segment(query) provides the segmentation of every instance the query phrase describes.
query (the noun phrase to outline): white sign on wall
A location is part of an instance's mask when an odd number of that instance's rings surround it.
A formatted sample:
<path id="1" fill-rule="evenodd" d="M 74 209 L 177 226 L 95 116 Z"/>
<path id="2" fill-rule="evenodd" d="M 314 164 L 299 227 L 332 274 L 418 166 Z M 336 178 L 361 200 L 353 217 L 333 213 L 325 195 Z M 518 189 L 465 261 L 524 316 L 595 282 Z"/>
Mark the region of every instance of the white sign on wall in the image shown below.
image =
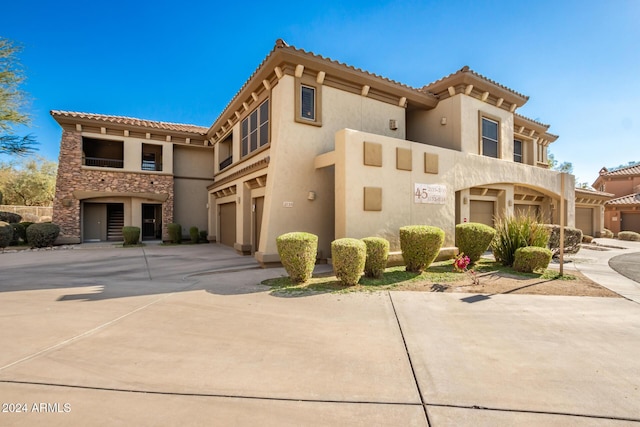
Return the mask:
<path id="1" fill-rule="evenodd" d="M 436 184 L 424 184 L 414 183 L 414 203 L 439 204 L 446 204 L 446 185 Z"/>

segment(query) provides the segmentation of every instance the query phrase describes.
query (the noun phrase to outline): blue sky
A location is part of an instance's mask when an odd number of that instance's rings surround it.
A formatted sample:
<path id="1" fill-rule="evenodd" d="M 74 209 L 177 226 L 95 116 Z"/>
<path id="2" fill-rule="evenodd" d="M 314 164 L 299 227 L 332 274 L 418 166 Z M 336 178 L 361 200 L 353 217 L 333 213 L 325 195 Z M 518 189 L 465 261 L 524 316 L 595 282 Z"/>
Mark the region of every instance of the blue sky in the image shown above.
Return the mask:
<path id="1" fill-rule="evenodd" d="M 531 98 L 518 113 L 552 126 L 549 131 L 560 136 L 550 150 L 559 161 L 572 161 L 577 181 L 593 183 L 601 166 L 615 166 L 640 159 L 640 0 L 507 2 L 503 1 L 413 1 L 232 2 L 145 0 L 44 1 L 10 1 L 3 6 L 0 36 L 22 44 L 20 58 L 28 79 L 23 87 L 31 96 L 32 127 L 22 131 L 33 133 L 41 144 L 39 154 L 56 161 L 61 130 L 48 113 L 52 109 L 100 113 L 209 126 L 273 47 L 278 37 L 295 46 L 419 88 L 469 64 L 472 69 Z"/>

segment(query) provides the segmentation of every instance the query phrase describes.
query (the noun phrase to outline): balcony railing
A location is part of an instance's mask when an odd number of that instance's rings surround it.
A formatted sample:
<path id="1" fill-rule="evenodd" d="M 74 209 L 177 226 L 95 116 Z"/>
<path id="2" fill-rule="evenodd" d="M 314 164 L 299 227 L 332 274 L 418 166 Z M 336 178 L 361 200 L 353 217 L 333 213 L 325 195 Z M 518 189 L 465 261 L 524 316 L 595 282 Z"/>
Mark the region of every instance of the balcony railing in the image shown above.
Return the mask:
<path id="1" fill-rule="evenodd" d="M 119 168 L 123 168 L 123 160 L 121 159 L 97 158 L 95 157 L 84 157 L 84 165 L 87 166 L 102 167 Z"/>
<path id="2" fill-rule="evenodd" d="M 229 157 L 222 161 L 219 165 L 219 170 L 223 170 L 224 169 L 232 164 L 232 156 L 229 156 Z"/>

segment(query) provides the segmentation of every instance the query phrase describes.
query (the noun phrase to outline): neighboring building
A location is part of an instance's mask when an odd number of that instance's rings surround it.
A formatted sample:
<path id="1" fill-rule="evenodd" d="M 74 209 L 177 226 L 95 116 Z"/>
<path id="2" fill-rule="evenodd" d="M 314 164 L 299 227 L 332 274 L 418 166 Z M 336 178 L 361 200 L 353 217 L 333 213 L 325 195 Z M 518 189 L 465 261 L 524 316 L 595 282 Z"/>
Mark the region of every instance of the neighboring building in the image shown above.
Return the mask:
<path id="1" fill-rule="evenodd" d="M 253 254 L 263 265 L 278 261 L 276 236 L 291 231 L 306 231 L 319 235 L 319 258 L 330 258 L 330 241 L 343 237 L 381 236 L 390 240 L 392 250 L 399 250 L 398 228 L 411 224 L 429 224 L 445 229 L 447 246 L 454 245 L 456 223 L 473 221 L 492 224 L 494 216 L 527 211 L 538 215 L 546 222 L 560 223 L 560 200 L 565 200 L 567 226 L 575 225 L 574 177 L 547 169 L 547 146 L 558 138 L 548 132 L 549 126 L 515 113 L 529 98 L 466 68 L 421 88 L 414 88 L 287 45 L 281 39 L 208 130 L 187 126 L 179 137 L 197 139 L 200 151 L 210 153 L 205 166 L 202 161 L 189 167 L 194 178 L 210 179 L 203 202 L 191 203 L 190 213 L 202 212 L 210 238 L 246 254 Z M 71 138 L 77 154 L 81 137 L 97 139 L 109 129 L 107 115 L 79 123 L 81 114 L 54 112 L 54 117 L 64 126 L 63 148 Z M 80 193 L 58 196 L 57 209 L 101 200 L 83 193 L 83 181 L 95 186 L 95 176 L 83 176 L 78 173 L 98 169 L 81 163 L 78 153 L 75 164 L 64 169 L 70 174 L 76 173 L 73 188 Z M 141 160 L 140 147 L 148 130 L 129 129 L 129 136 L 136 162 Z M 163 138 L 168 132 L 158 134 L 167 151 L 189 150 L 194 145 Z M 80 232 L 81 212 L 73 209 L 69 222 L 77 236 Z M 177 211 L 183 207 L 176 194 L 173 221 L 189 226 Z M 98 197 L 108 197 L 109 191 L 118 192 L 120 183 L 99 190 Z M 124 223 L 140 223 L 138 209 Z M 165 202 L 163 220 L 168 222 L 171 204 Z M 166 171 L 168 188 L 177 172 Z M 141 195 L 128 196 L 143 204 Z M 110 139 L 124 140 L 121 132 Z M 164 189 L 168 202 L 173 193 Z M 81 127 L 93 123 L 91 131 Z"/>
<path id="2" fill-rule="evenodd" d="M 61 228 L 59 243 L 74 243 L 94 241 L 122 240 L 122 225 L 133 225 L 141 228 L 142 240 L 168 238 L 166 225 L 175 221 L 186 227 L 195 226 L 205 230 L 207 226 L 206 187 L 213 182 L 213 148 L 205 136 L 206 128 L 196 126 L 150 121 L 124 117 L 60 111 L 51 111 L 51 115 L 63 128 L 60 151 L 53 219 Z"/>
<path id="3" fill-rule="evenodd" d="M 608 201 L 605 206 L 605 216 L 604 223 L 606 228 L 611 230 L 615 235 L 621 231 L 631 231 L 640 232 L 640 164 L 625 167 L 610 171 L 604 167 L 600 170 L 599 175 L 592 186 L 597 190 L 613 194 L 614 199 Z"/>
<path id="4" fill-rule="evenodd" d="M 582 230 L 583 234 L 594 237 L 602 237 L 602 232 L 605 227 L 605 205 L 614 196 L 612 194 L 591 189 L 575 188 L 575 227 Z"/>

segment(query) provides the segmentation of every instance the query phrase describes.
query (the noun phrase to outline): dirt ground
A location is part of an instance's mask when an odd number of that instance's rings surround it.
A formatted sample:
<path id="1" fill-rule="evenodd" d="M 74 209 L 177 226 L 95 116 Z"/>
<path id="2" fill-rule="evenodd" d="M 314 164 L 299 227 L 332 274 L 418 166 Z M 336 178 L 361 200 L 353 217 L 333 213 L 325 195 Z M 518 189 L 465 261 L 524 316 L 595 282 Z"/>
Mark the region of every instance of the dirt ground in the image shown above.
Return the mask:
<path id="1" fill-rule="evenodd" d="M 436 292 L 451 292 L 493 294 L 521 294 L 544 295 L 604 297 L 620 297 L 619 295 L 597 284 L 576 271 L 571 271 L 570 276 L 574 277 L 574 280 L 547 279 L 541 278 L 531 278 L 513 275 L 505 272 L 498 271 L 478 274 L 479 285 L 474 285 L 471 276 L 467 274 L 463 280 L 440 284 L 436 284 L 424 282 L 412 282 L 400 284 L 393 290 L 402 290 Z"/>

